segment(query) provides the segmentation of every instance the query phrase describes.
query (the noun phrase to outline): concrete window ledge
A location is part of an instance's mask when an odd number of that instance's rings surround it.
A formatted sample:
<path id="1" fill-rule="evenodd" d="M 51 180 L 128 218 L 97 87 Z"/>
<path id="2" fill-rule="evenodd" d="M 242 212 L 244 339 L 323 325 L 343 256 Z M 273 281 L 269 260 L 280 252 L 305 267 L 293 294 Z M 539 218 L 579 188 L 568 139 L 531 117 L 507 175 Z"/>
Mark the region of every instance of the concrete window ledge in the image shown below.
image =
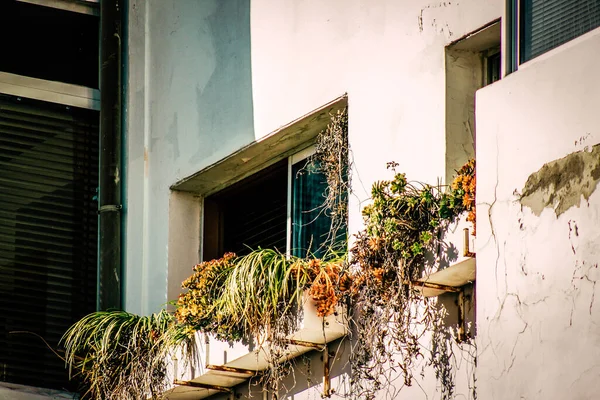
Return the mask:
<path id="1" fill-rule="evenodd" d="M 48 399 L 57 400 L 69 399 L 71 400 L 80 398 L 77 394 L 57 390 L 20 385 L 3 382 L 0 385 L 0 399 L 5 400 L 50 400 Z"/>

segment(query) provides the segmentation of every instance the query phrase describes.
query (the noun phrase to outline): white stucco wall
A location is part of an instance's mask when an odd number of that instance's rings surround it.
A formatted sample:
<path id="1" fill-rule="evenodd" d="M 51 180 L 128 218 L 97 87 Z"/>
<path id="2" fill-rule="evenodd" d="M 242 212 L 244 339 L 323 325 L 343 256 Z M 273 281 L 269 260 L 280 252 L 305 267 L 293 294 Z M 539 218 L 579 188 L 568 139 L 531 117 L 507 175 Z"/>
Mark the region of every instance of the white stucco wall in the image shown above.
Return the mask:
<path id="1" fill-rule="evenodd" d="M 600 276 L 598 268 L 600 261 L 600 190 L 596 190 L 588 199 L 558 215 L 548 206 L 537 217 L 530 207 L 520 203 L 519 199 L 528 178 L 545 164 L 582 150 L 591 150 L 600 140 L 600 81 L 598 77 L 600 30 L 597 29 L 525 64 L 503 80 L 481 90 L 477 93 L 477 245 L 478 397 L 484 399 L 597 399 L 600 386 L 598 378 L 600 350 L 598 299 L 600 289 L 596 284 Z M 567 189 L 577 192 L 579 183 L 577 179 L 568 182 Z M 569 178 L 564 174 L 554 182 Z"/>
<path id="2" fill-rule="evenodd" d="M 499 0 L 447 2 L 416 1 L 314 0 L 253 0 L 251 4 L 252 60 L 252 74 L 255 133 L 260 136 L 347 91 L 349 102 L 349 135 L 355 167 L 353 188 L 356 194 L 350 200 L 350 232 L 357 230 L 362 223 L 359 204 L 369 196 L 371 183 L 386 177 L 385 162 L 396 161 L 409 178 L 434 183 L 445 176 L 445 46 L 501 16 L 505 2 Z"/>
<path id="3" fill-rule="evenodd" d="M 201 0 L 129 0 L 126 134 L 127 138 L 126 214 L 126 310 L 146 315 L 173 298 L 167 287 L 175 287 L 197 259 L 197 238 L 189 235 L 190 245 L 178 236 L 180 230 L 194 233 L 201 200 L 188 196 L 179 199 L 170 194 L 170 185 L 335 98 L 348 92 L 351 148 L 354 165 L 353 186 L 350 209 L 350 232 L 354 232 L 362 226 L 361 209 L 374 181 L 392 176 L 384 169 L 387 161 L 397 161 L 410 178 L 434 183 L 445 175 L 445 136 L 446 116 L 445 45 L 500 17 L 505 5 L 501 0 L 467 0 L 459 2 L 332 0 Z M 320 354 L 313 355 L 310 368 L 302 365 L 297 371 L 298 386 L 293 395 L 295 400 L 320 398 Z M 424 378 L 412 387 L 404 389 L 396 398 L 436 398 L 440 396 L 431 370 L 424 371 Z M 458 352 L 457 395 L 470 399 L 473 365 Z M 348 370 L 343 358 L 336 365 L 334 386 L 343 386 L 344 372 Z"/>
<path id="4" fill-rule="evenodd" d="M 126 124 L 127 191 L 125 262 L 125 301 L 127 310 L 144 314 L 156 311 L 168 300 L 173 300 L 167 297 L 169 225 L 169 187 L 177 181 L 201 169 L 254 140 L 250 53 L 249 0 L 147 0 L 130 0 L 129 5 L 128 66 Z M 187 257 L 180 268 L 189 272 L 195 260 Z"/>

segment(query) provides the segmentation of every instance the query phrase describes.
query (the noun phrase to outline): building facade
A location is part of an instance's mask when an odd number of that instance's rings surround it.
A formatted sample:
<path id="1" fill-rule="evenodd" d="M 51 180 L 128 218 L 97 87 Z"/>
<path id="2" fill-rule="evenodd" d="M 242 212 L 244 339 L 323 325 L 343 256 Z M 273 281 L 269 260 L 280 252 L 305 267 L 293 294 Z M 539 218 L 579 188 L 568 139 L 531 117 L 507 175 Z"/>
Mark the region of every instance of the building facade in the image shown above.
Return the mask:
<path id="1" fill-rule="evenodd" d="M 352 181 L 347 229 L 350 236 L 362 228 L 361 208 L 369 201 L 371 183 L 391 177 L 385 163 L 395 160 L 411 180 L 448 183 L 454 171 L 472 156 L 477 160 L 477 234 L 475 245 L 477 267 L 473 309 L 474 343 L 455 348 L 455 398 L 505 399 L 522 398 L 594 398 L 599 388 L 596 377 L 600 344 L 596 327 L 600 319 L 595 298 L 600 254 L 598 250 L 600 197 L 596 190 L 600 174 L 600 81 L 595 74 L 600 42 L 600 4 L 594 0 L 567 2 L 515 0 L 418 1 L 214 0 L 131 0 L 119 3 L 123 19 L 122 108 L 123 154 L 119 178 L 122 191 L 122 293 L 124 310 L 140 314 L 154 313 L 177 296 L 193 265 L 220 251 L 211 240 L 215 206 L 244 178 L 256 176 L 279 164 L 294 166 L 328 120 L 328 113 L 347 107 Z M 321 355 L 315 351 L 307 365 L 298 365 L 295 378 L 285 382 L 291 399 L 321 398 Z M 440 390 L 433 371 L 424 365 L 418 382 L 395 393 L 395 398 L 440 398 Z M 349 376 L 343 350 L 332 371 L 332 384 L 341 394 Z M 294 226 L 285 224 L 277 235 L 281 247 L 288 247 Z M 287 193 L 288 168 L 281 175 L 283 203 L 292 202 Z M 235 390 L 243 396 L 260 389 L 241 385 Z M 273 209 L 258 199 L 252 207 Z"/>

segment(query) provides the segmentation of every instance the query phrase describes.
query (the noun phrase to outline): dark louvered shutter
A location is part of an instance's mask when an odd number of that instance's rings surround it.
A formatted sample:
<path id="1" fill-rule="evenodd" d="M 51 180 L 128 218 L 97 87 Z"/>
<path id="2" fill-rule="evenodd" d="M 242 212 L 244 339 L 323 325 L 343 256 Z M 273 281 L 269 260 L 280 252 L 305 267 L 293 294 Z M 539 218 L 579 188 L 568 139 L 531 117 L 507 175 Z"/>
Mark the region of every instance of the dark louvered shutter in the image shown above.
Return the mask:
<path id="1" fill-rule="evenodd" d="M 600 0 L 522 0 L 521 5 L 521 44 L 520 48 L 521 62 L 527 61 L 574 38 L 600 26 Z"/>
<path id="2" fill-rule="evenodd" d="M 67 374 L 63 362 L 50 352 L 38 338 L 25 334 L 11 334 L 12 331 L 29 331 L 40 335 L 54 347 L 70 324 L 96 308 L 97 254 L 97 206 L 95 196 L 98 177 L 98 115 L 96 111 L 78 109 L 42 102 L 5 96 L 0 96 L 0 380 L 28 385 L 55 388 L 68 388 Z"/>
<path id="3" fill-rule="evenodd" d="M 249 253 L 251 249 L 264 248 L 276 249 L 282 252 L 286 252 L 287 202 L 287 159 L 284 160 L 253 175 L 208 198 L 207 201 L 216 204 L 214 212 L 218 212 L 220 235 L 218 249 L 209 252 L 205 243 L 204 258 L 219 257 L 225 252 L 234 252 L 240 256 Z M 210 218 L 215 218 L 215 215 L 205 215 L 205 222 Z"/>

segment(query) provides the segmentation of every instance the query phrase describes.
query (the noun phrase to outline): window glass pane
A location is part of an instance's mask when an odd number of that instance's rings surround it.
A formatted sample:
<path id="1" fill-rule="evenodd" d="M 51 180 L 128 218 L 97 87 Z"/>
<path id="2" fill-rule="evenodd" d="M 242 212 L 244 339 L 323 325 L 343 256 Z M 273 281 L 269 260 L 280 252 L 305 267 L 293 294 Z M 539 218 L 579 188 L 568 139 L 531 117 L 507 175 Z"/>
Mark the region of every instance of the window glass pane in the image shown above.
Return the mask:
<path id="1" fill-rule="evenodd" d="M 492 55 L 487 58 L 487 77 L 486 84 L 492 84 L 500 79 L 500 67 L 501 57 L 499 52 Z"/>
<path id="2" fill-rule="evenodd" d="M 322 206 L 327 187 L 326 177 L 321 173 L 315 172 L 313 167 L 307 159 L 292 165 L 292 231 L 291 254 L 300 257 L 312 256 L 321 257 L 326 253 L 332 242 L 330 235 L 331 229 L 331 218 Z M 342 235 L 345 240 L 345 229 Z"/>
<path id="3" fill-rule="evenodd" d="M 523 0 L 521 4 L 520 53 L 521 62 L 527 61 L 545 52 L 600 26 L 600 0 Z"/>
<path id="4" fill-rule="evenodd" d="M 0 58 L 0 71 L 43 79 L 81 85 L 98 89 L 99 29 L 99 17 L 14 1 L 1 0 L 0 5 L 0 34 L 2 38 L 2 54 Z"/>

